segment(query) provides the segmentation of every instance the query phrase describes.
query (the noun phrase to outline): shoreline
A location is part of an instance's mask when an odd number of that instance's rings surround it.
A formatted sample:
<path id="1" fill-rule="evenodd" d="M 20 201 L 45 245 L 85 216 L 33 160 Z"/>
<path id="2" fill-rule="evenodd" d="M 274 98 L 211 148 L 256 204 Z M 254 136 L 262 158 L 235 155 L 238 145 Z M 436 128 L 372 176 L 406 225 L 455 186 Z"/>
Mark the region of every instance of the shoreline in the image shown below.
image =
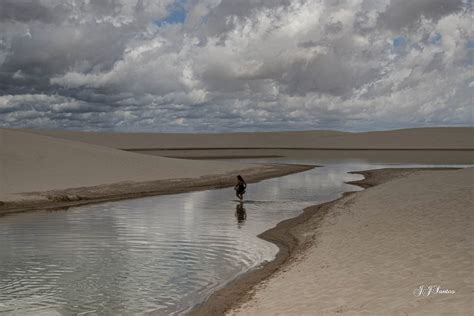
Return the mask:
<path id="1" fill-rule="evenodd" d="M 419 168 L 393 168 L 373 169 L 360 171 L 348 172 L 351 174 L 358 174 L 364 176 L 364 179 L 360 180 L 346 182 L 347 184 L 359 186 L 365 189 L 381 184 L 389 180 L 391 180 L 406 176 L 416 171 L 431 171 L 454 170 L 458 170 L 463 168 L 447 167 L 423 167 Z"/>
<path id="2" fill-rule="evenodd" d="M 349 147 L 340 147 L 342 148 L 334 147 L 172 147 L 166 148 L 117 148 L 120 150 L 132 152 L 141 151 L 185 151 L 214 150 L 303 150 L 326 151 L 474 151 L 474 148 L 434 148 L 398 148 L 392 147 L 382 148 L 360 147 L 361 148 Z"/>
<path id="3" fill-rule="evenodd" d="M 241 174 L 249 184 L 275 177 L 279 177 L 312 169 L 318 166 L 313 165 L 295 164 L 274 164 L 262 164 L 252 167 L 222 174 L 199 177 L 200 178 L 183 178 L 141 182 L 124 182 L 87 187 L 72 188 L 60 190 L 53 190 L 38 192 L 32 192 L 18 193 L 18 196 L 25 198 L 24 200 L 4 201 L 0 201 L 0 216 L 15 213 L 39 210 L 50 210 L 65 209 L 84 205 L 115 201 L 159 195 L 184 193 L 187 192 L 230 187 L 235 184 L 235 174 Z"/>
<path id="4" fill-rule="evenodd" d="M 259 238 L 274 244 L 279 248 L 274 260 L 263 263 L 259 266 L 242 274 L 210 295 L 207 300 L 191 309 L 185 314 L 194 316 L 209 315 L 224 315 L 232 309 L 248 301 L 253 297 L 255 286 L 268 279 L 277 271 L 282 271 L 302 253 L 316 242 L 317 229 L 320 225 L 322 220 L 332 207 L 348 195 L 357 194 L 358 191 L 346 191 L 337 199 L 305 208 L 300 215 L 280 222 L 274 227 L 258 235 Z M 446 170 L 456 170 L 461 168 L 386 168 L 349 172 L 353 174 L 361 174 L 365 179 L 346 182 L 348 184 L 355 185 L 365 189 L 379 185 L 391 180 L 421 171 Z M 311 218 L 314 224 L 310 227 L 303 227 Z M 305 232 L 312 232 L 313 236 L 308 236 Z"/>

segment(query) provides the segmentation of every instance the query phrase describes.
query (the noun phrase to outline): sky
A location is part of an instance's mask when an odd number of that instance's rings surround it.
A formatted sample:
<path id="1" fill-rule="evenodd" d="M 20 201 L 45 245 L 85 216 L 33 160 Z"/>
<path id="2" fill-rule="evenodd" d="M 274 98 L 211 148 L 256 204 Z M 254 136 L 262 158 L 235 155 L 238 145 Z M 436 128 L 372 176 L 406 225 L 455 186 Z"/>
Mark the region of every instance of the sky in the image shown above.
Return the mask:
<path id="1" fill-rule="evenodd" d="M 0 127 L 139 132 L 217 132 L 328 129 L 351 131 L 385 130 L 398 128 L 473 125 L 474 45 L 472 0 L 158 0 L 0 0 Z"/>

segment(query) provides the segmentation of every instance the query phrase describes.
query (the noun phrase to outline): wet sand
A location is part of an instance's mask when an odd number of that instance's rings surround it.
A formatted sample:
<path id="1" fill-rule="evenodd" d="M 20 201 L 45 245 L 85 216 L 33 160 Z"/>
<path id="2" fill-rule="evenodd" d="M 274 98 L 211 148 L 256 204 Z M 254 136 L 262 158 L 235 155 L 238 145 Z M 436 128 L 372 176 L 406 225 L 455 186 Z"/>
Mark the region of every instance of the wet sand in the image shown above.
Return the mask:
<path id="1" fill-rule="evenodd" d="M 263 233 L 260 237 L 276 244 L 280 249 L 275 260 L 243 275 L 215 293 L 202 305 L 191 311 L 189 315 L 222 315 L 226 313 L 243 315 L 308 314 L 318 313 L 335 315 L 346 312 L 353 314 L 369 313 L 382 314 L 388 311 L 393 314 L 417 311 L 434 312 L 443 304 L 445 311 L 468 312 L 471 293 L 465 283 L 461 282 L 459 277 L 472 280 L 472 267 L 469 275 L 469 255 L 472 263 L 472 227 L 469 208 L 472 204 L 472 169 L 462 170 L 443 169 L 443 170 L 426 169 L 386 169 L 355 172 L 364 175 L 366 179 L 352 183 L 369 189 L 355 193 L 347 193 L 338 200 L 308 208 L 298 217 L 281 222 L 274 228 Z M 410 229 L 426 229 L 426 234 L 436 235 L 436 229 L 442 229 L 447 239 L 454 244 L 465 233 L 464 240 L 458 245 L 468 249 L 458 250 L 455 259 L 449 259 L 449 246 L 437 252 L 430 240 L 423 239 L 415 249 L 409 249 L 411 244 L 416 243 L 420 235 L 403 227 L 411 220 L 409 214 L 403 213 L 388 199 L 401 190 L 411 191 L 413 195 L 402 197 L 402 207 L 419 207 L 425 214 L 415 214 L 416 223 L 411 225 Z M 426 282 L 426 286 L 438 282 L 441 287 L 455 287 L 459 296 L 414 297 L 413 292 L 420 282 Z M 381 242 L 381 246 L 371 250 L 371 242 L 377 234 L 378 225 L 386 225 L 387 220 L 393 231 L 403 231 L 407 236 L 391 245 Z M 360 200 L 364 201 L 363 208 L 375 209 L 377 218 L 383 222 L 374 223 L 357 208 Z M 332 269 L 328 262 L 341 253 L 349 265 L 342 269 L 337 267 Z M 358 248 L 361 253 L 373 252 L 379 265 L 370 270 L 372 257 L 367 253 L 365 259 L 357 256 Z M 330 232 L 341 225 L 343 231 L 346 225 L 363 226 L 350 228 L 351 234 L 346 241 L 344 231 Z M 387 295 L 369 294 L 372 286 L 382 293 L 388 280 Z M 358 235 L 361 230 L 371 232 L 365 244 L 363 238 Z M 426 210 L 439 210 L 433 214 L 437 220 L 430 219 Z M 442 211 L 450 211 L 449 205 L 460 210 L 451 215 Z M 445 265 L 453 260 L 453 274 Z M 399 244 L 408 249 L 406 258 Z M 425 269 L 431 267 L 430 271 L 417 270 L 417 264 Z M 402 267 L 392 266 L 389 260 L 393 260 Z M 398 211 L 395 222 L 391 210 Z M 428 249 L 417 258 L 417 254 L 424 248 Z M 329 241 L 329 246 L 321 245 L 322 241 Z M 384 268 L 390 270 L 384 278 Z M 397 289 L 390 288 L 394 283 L 398 285 Z M 432 200 L 438 196 L 443 202 Z M 325 291 L 332 293 L 332 297 L 325 295 Z M 346 217 L 338 223 L 341 214 Z M 448 200 L 443 200 L 444 190 Z M 448 258 L 443 260 L 443 251 Z M 342 239 L 342 246 L 336 243 Z M 419 260 L 427 260 L 423 265 Z M 435 228 L 426 228 L 430 224 Z M 363 214 L 357 215 L 356 210 Z M 455 223 L 459 226 L 451 227 Z"/>

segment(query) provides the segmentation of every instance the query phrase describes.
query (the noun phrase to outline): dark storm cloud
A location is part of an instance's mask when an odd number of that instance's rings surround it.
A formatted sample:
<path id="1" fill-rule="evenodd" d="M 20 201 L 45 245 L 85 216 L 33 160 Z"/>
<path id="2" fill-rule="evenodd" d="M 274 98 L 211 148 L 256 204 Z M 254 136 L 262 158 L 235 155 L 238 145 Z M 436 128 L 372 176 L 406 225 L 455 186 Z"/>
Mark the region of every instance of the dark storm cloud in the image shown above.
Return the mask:
<path id="1" fill-rule="evenodd" d="M 9 54 L 6 58 L 4 67 L 5 71 L 15 72 L 21 69 L 23 73 L 38 76 L 48 76 L 66 71 L 72 66 L 80 67 L 87 72 L 94 68 L 105 69 L 120 57 L 126 43 L 120 41 L 123 37 L 115 27 L 109 24 L 78 27 L 74 25 L 64 25 L 58 28 L 53 25 L 38 25 L 32 24 L 28 36 L 24 36 L 12 38 L 9 49 L 15 54 Z"/>
<path id="2" fill-rule="evenodd" d="M 53 22 L 57 19 L 55 17 L 57 12 L 55 12 L 49 8 L 44 6 L 37 1 L 31 0 L 4 0 L 0 2 L 1 6 L 0 15 L 0 20 L 3 21 L 24 22 L 28 22 L 37 20 L 49 23 Z"/>
<path id="3" fill-rule="evenodd" d="M 256 0 L 252 1 L 230 0 L 147 1 L 143 0 L 0 0 L 0 126 L 84 129 L 170 131 L 226 131 L 244 129 L 293 129 L 322 128 L 363 129 L 440 124 L 465 124 L 473 82 L 468 43 L 473 41 L 467 1 L 349 0 Z"/>
<path id="4" fill-rule="evenodd" d="M 249 17 L 260 10 L 265 9 L 286 8 L 293 2 L 290 0 L 276 0 L 272 1 L 264 0 L 256 0 L 252 1 L 244 0 L 235 0 L 233 1 L 222 1 L 210 11 L 206 18 L 205 33 L 209 36 L 225 36 L 226 33 L 233 30 L 239 22 L 239 19 L 245 19 Z"/>
<path id="5" fill-rule="evenodd" d="M 378 21 L 379 25 L 386 27 L 392 30 L 398 31 L 404 28 L 413 28 L 415 23 L 420 22 L 419 20 L 422 16 L 428 19 L 438 20 L 442 17 L 463 9 L 464 7 L 464 0 L 459 0 L 392 0 L 385 11 L 380 14 Z"/>

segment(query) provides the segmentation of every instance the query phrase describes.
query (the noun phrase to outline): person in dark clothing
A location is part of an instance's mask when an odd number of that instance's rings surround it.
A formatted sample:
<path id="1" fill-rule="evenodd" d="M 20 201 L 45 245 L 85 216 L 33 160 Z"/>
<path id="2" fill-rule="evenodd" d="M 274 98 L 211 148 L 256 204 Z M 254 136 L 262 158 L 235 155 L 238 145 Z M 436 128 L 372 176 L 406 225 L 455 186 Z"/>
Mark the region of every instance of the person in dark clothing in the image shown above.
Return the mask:
<path id="1" fill-rule="evenodd" d="M 245 193 L 247 185 L 243 178 L 239 175 L 237 177 L 238 182 L 234 188 L 234 189 L 236 192 L 236 196 L 241 200 L 243 200 L 243 196 Z"/>

